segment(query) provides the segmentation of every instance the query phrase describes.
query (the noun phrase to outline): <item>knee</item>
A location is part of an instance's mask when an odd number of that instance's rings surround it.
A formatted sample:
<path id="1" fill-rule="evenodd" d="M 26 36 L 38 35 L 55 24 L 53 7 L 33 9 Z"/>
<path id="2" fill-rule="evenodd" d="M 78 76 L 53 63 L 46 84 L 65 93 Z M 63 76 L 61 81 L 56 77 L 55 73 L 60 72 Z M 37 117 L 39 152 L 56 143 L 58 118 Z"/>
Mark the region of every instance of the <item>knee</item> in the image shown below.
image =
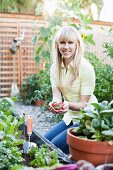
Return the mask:
<path id="1" fill-rule="evenodd" d="M 50 141 L 53 139 L 53 135 L 49 132 L 48 132 L 44 134 L 44 137 Z"/>
<path id="2" fill-rule="evenodd" d="M 69 148 L 67 142 L 66 144 L 66 140 L 65 143 L 63 140 L 63 142 L 60 140 L 56 140 L 54 137 L 51 141 L 51 143 L 52 143 L 58 148 L 62 150 L 65 154 L 69 154 Z"/>

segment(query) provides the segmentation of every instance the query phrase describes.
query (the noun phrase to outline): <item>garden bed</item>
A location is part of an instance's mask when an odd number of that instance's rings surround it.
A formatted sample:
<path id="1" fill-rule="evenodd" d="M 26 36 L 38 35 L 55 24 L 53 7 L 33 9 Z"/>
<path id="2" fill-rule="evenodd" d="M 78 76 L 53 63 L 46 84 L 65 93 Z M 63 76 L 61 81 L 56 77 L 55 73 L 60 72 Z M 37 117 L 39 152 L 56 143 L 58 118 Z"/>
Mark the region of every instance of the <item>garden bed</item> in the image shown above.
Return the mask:
<path id="1" fill-rule="evenodd" d="M 65 154 L 49 141 L 45 138 L 43 136 L 44 133 L 48 130 L 55 124 L 57 123 L 58 119 L 51 113 L 47 110 L 45 111 L 43 108 L 31 105 L 25 105 L 21 103 L 15 103 L 15 105 L 17 116 L 18 118 L 24 115 L 22 114 L 24 113 L 26 118 L 24 119 L 27 119 L 27 117 L 30 113 L 32 115 L 33 121 L 33 134 L 31 136 L 31 142 L 33 142 L 37 144 L 39 146 L 46 143 L 47 145 L 51 146 L 52 149 L 56 149 L 58 153 L 59 157 L 59 158 L 64 159 L 64 162 L 67 161 L 65 162 L 69 162 L 72 160 L 68 159 L 68 158 L 66 154 Z M 27 129 L 26 131 L 26 125 L 21 125 L 21 127 L 20 127 L 23 131 L 25 134 L 25 139 L 26 137 L 28 141 L 27 131 L 26 133 Z M 59 160 L 62 161 L 63 161 L 63 160 Z"/>
<path id="2" fill-rule="evenodd" d="M 74 162 L 64 153 L 58 148 L 48 140 L 45 138 L 39 133 L 34 130 L 33 131 L 33 132 L 31 136 L 30 141 L 34 143 L 39 147 L 42 145 L 46 145 L 49 146 L 50 150 L 56 150 L 56 151 L 58 155 L 59 162 L 65 164 L 69 164 Z M 26 124 L 22 124 L 20 127 L 20 130 L 22 130 L 27 141 L 28 141 L 27 128 Z"/>
<path id="3" fill-rule="evenodd" d="M 35 122 L 33 130 L 31 137 L 30 137 L 30 142 L 35 144 L 39 147 L 43 145 L 45 145 L 49 146 L 50 150 L 55 150 L 57 152 L 58 156 L 59 163 L 66 164 L 70 164 L 75 162 L 73 161 L 69 158 L 69 157 L 53 144 L 42 135 L 40 134 L 42 134 L 49 129 L 52 125 L 53 124 L 57 123 L 57 119 L 54 118 L 50 112 L 42 110 L 44 109 L 42 108 L 40 108 L 36 106 L 27 106 L 21 104 L 21 103 L 17 103 L 15 104 L 16 108 L 16 112 L 18 109 L 19 108 L 24 108 L 19 110 L 21 110 L 21 114 L 17 113 L 19 114 L 16 115 L 18 119 L 23 115 L 23 112 L 26 116 L 25 119 L 27 119 L 27 116 L 29 114 L 31 114 L 33 117 L 33 122 Z M 28 138 L 27 131 L 27 126 L 25 122 L 23 122 L 25 123 L 21 125 L 19 129 L 22 130 L 23 134 L 23 138 L 27 141 L 29 140 Z M 45 122 L 47 122 L 47 119 L 48 117 L 49 121 L 48 120 L 49 124 L 48 126 L 48 122 L 46 128 L 47 129 L 44 129 L 45 125 Z M 41 120 L 42 121 L 41 126 L 42 127 L 39 127 L 39 123 L 37 123 Z M 29 159 L 29 156 L 24 155 L 24 159 L 25 158 Z M 38 126 L 38 131 L 36 130 L 35 129 L 36 126 Z M 36 120 L 35 121 L 36 116 L 40 118 Z M 28 165 L 29 160 L 25 160 L 27 163 Z M 27 115 L 25 113 L 27 110 Z M 52 119 L 54 120 L 52 124 Z M 39 134 L 39 130 L 40 128 L 40 132 Z M 49 116 L 47 116 L 48 115 L 49 113 Z M 47 117 L 46 119 L 46 115 Z M 44 118 L 45 117 L 45 120 Z"/>
<path id="4" fill-rule="evenodd" d="M 30 138 L 29 138 L 27 130 L 28 131 L 25 118 L 25 114 L 24 116 L 20 116 L 15 113 L 14 101 L 9 98 L 3 98 L 5 99 L 0 99 L 0 113 L 1 111 L 0 119 L 2 120 L 0 124 L 0 170 L 8 170 L 12 169 L 13 166 L 17 165 L 22 166 L 20 165 L 31 167 L 31 166 L 36 168 L 45 167 L 57 166 L 61 164 L 69 164 L 73 163 L 73 161 L 59 149 L 52 144 L 51 142 L 46 139 L 39 133 L 35 130 L 32 131 Z M 34 147 L 31 147 L 32 143 Z"/>

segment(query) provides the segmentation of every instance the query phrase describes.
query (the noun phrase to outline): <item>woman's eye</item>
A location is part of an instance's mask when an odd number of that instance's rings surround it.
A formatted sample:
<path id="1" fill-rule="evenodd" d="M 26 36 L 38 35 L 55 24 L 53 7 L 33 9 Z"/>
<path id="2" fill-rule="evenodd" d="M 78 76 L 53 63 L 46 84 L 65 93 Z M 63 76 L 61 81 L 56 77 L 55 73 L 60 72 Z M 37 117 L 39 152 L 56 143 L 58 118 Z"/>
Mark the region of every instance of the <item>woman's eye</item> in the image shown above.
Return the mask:
<path id="1" fill-rule="evenodd" d="M 71 41 L 67 42 L 70 44 L 73 44 L 73 42 Z"/>
<path id="2" fill-rule="evenodd" d="M 61 41 L 60 44 L 65 44 L 65 42 L 63 41 Z"/>

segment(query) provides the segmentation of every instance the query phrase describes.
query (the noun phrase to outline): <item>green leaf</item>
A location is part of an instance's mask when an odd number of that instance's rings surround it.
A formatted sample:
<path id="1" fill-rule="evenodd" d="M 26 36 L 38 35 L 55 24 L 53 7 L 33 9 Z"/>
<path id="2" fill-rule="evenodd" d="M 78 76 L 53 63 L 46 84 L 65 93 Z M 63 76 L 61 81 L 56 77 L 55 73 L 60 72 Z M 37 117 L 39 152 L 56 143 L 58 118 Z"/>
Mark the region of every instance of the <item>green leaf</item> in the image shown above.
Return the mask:
<path id="1" fill-rule="evenodd" d="M 91 105 L 93 105 L 99 112 L 101 109 L 101 108 L 99 104 L 97 103 L 91 103 Z"/>
<path id="2" fill-rule="evenodd" d="M 2 121 L 1 123 L 0 121 L 0 130 L 6 129 L 7 127 L 7 123 Z"/>
<path id="3" fill-rule="evenodd" d="M 85 113 L 83 114 L 90 118 L 95 118 L 96 115 L 93 113 Z"/>
<path id="4" fill-rule="evenodd" d="M 15 136 L 16 135 L 10 134 L 6 134 L 5 137 L 8 141 L 8 138 L 10 138 L 13 142 L 17 140 Z M 13 143 L 12 142 L 12 144 L 13 144 Z"/>
<path id="5" fill-rule="evenodd" d="M 93 34 L 89 34 L 91 35 L 87 35 L 84 39 L 89 43 L 93 45 L 95 45 L 95 43 L 93 39 Z"/>
<path id="6" fill-rule="evenodd" d="M 33 38 L 33 45 L 35 46 L 37 42 L 37 38 L 36 34 Z"/>
<path id="7" fill-rule="evenodd" d="M 13 96 L 11 98 L 15 103 L 17 100 L 17 98 Z"/>
<path id="8" fill-rule="evenodd" d="M 63 19 L 58 16 L 54 16 L 56 17 L 52 17 L 50 20 L 50 26 L 55 27 L 56 25 L 58 25 L 56 26 L 61 25 L 62 21 L 62 20 Z"/>
<path id="9" fill-rule="evenodd" d="M 16 165 L 12 167 L 11 170 L 28 170 L 27 167 L 24 167 L 20 165 Z"/>
<path id="10" fill-rule="evenodd" d="M 103 115 L 107 115 L 105 116 L 109 115 L 107 116 L 113 116 L 113 109 L 110 109 L 108 110 L 99 111 L 101 112 L 98 114 Z"/>
<path id="11" fill-rule="evenodd" d="M 51 31 L 50 28 L 41 27 L 40 31 L 40 35 L 44 38 L 48 37 Z"/>
<path id="12" fill-rule="evenodd" d="M 93 109 L 92 111 L 89 107 L 85 107 L 83 110 L 86 112 L 84 113 L 93 113 Z"/>
<path id="13" fill-rule="evenodd" d="M 80 17 L 81 21 L 82 22 L 86 24 L 91 24 L 92 22 L 91 16 L 90 18 L 87 14 L 87 16 L 80 13 Z"/>
<path id="14" fill-rule="evenodd" d="M 10 105 L 11 106 L 15 105 L 14 104 L 13 100 L 11 98 L 7 97 L 6 96 L 3 100 L 8 102 Z"/>
<path id="15" fill-rule="evenodd" d="M 109 126 L 105 124 L 105 121 L 103 119 L 101 122 L 101 128 L 107 130 L 109 129 Z"/>
<path id="16" fill-rule="evenodd" d="M 37 54 L 41 53 L 42 49 L 43 49 L 43 45 L 41 43 L 41 46 L 40 44 L 36 50 L 36 53 L 39 53 Z"/>
<path id="17" fill-rule="evenodd" d="M 50 52 L 47 50 L 43 50 L 42 53 L 43 58 L 46 60 L 48 60 L 50 57 Z"/>
<path id="18" fill-rule="evenodd" d="M 91 121 L 90 120 L 86 120 L 85 125 L 87 129 L 91 130 Z"/>
<path id="19" fill-rule="evenodd" d="M 0 140 L 4 138 L 5 134 L 5 132 L 4 131 L 0 131 Z"/>
<path id="20" fill-rule="evenodd" d="M 113 104 L 113 100 L 107 105 L 110 106 Z"/>
<path id="21" fill-rule="evenodd" d="M 106 136 L 113 136 L 113 129 L 109 129 L 111 130 L 106 130 L 102 131 L 102 134 Z"/>
<path id="22" fill-rule="evenodd" d="M 15 124 L 11 124 L 9 128 L 8 129 L 7 134 L 10 135 L 8 134 L 13 134 L 15 128 Z"/>
<path id="23" fill-rule="evenodd" d="M 34 57 L 36 64 L 40 64 L 40 58 L 38 54 L 36 53 L 35 52 Z"/>
<path id="24" fill-rule="evenodd" d="M 16 126 L 17 130 L 18 129 L 20 125 L 24 123 L 24 116 L 20 118 Z"/>

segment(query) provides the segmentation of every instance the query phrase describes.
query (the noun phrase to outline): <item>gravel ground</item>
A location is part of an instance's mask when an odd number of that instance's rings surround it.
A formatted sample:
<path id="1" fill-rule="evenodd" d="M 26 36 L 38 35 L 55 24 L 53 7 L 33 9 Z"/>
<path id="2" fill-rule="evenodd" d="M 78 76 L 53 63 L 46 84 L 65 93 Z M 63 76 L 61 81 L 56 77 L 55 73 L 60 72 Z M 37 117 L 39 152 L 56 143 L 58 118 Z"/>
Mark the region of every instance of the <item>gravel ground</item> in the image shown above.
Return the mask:
<path id="1" fill-rule="evenodd" d="M 25 121 L 27 120 L 27 116 L 30 114 L 32 115 L 33 123 L 33 129 L 35 129 L 35 130 L 43 135 L 44 133 L 48 131 L 48 129 L 52 128 L 50 127 L 56 124 L 58 120 L 58 118 L 48 111 L 45 111 L 43 107 L 39 107 L 30 105 L 25 105 L 21 103 L 15 103 L 15 105 L 16 113 L 21 117 L 23 114 L 24 113 L 26 118 Z"/>

